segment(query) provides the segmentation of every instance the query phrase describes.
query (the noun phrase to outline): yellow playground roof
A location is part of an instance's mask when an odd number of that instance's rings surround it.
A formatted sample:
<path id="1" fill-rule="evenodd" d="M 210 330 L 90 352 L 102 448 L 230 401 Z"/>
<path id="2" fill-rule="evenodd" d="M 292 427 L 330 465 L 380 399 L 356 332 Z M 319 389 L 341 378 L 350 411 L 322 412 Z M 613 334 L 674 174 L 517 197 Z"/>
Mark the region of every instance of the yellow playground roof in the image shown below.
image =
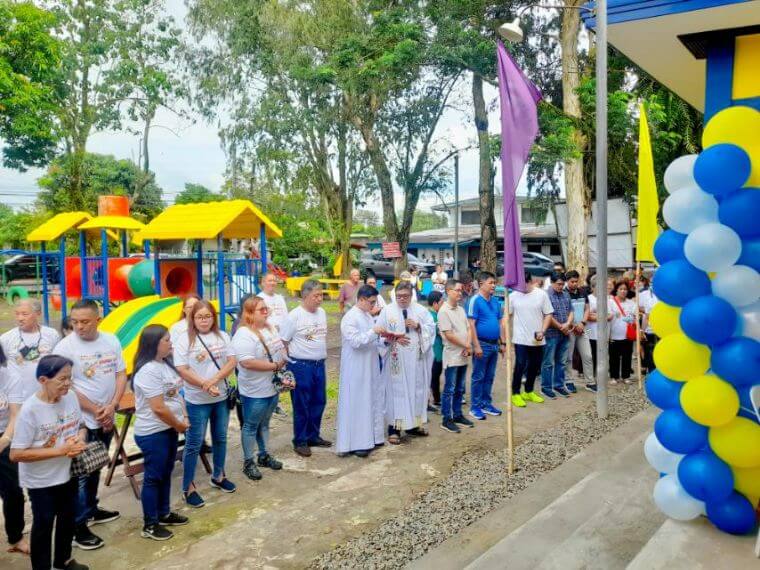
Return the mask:
<path id="1" fill-rule="evenodd" d="M 282 230 L 275 224 L 249 200 L 231 200 L 229 201 L 178 205 L 170 206 L 144 227 L 137 235 L 137 239 L 164 240 L 211 239 L 220 235 L 225 238 L 242 238 L 259 237 L 260 225 L 264 223 L 267 238 L 282 238 Z"/>
<path id="2" fill-rule="evenodd" d="M 98 216 L 86 222 L 78 228 L 87 230 L 94 229 L 128 230 L 132 230 L 137 231 L 142 229 L 146 226 L 144 224 L 128 216 Z"/>
<path id="3" fill-rule="evenodd" d="M 82 223 L 89 220 L 93 217 L 85 212 L 64 212 L 56 215 L 35 229 L 26 236 L 26 241 L 33 242 L 42 242 L 51 241 L 59 238 L 68 231 L 79 228 Z"/>

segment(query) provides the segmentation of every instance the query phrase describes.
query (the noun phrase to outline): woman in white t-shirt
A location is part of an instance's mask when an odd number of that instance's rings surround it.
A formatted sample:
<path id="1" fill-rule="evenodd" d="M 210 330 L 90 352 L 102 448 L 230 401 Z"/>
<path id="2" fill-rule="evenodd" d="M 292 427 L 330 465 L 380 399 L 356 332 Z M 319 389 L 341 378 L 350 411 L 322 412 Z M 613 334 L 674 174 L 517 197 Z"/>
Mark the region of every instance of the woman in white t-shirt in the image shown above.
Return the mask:
<path id="1" fill-rule="evenodd" d="M 184 297 L 182 308 L 178 321 L 173 324 L 169 329 L 170 336 L 172 343 L 176 342 L 176 339 L 187 333 L 190 316 L 193 308 L 196 303 L 201 300 L 201 297 L 196 294 L 192 293 Z"/>
<path id="2" fill-rule="evenodd" d="M 238 364 L 238 388 L 243 409 L 243 424 L 241 434 L 244 462 L 243 472 L 250 480 L 260 480 L 262 475 L 258 467 L 267 467 L 274 470 L 282 470 L 282 463 L 270 455 L 267 450 L 270 420 L 278 401 L 278 394 L 273 382 L 275 372 L 282 370 L 286 365 L 284 345 L 277 331 L 267 323 L 268 309 L 264 300 L 259 297 L 251 297 L 244 302 L 240 325 L 232 341 L 233 350 Z M 254 442 L 258 447 L 257 457 L 254 461 Z"/>
<path id="3" fill-rule="evenodd" d="M 443 269 L 443 265 L 437 264 L 434 272 L 431 276 L 431 280 L 433 285 L 433 289 L 439 291 L 443 293 L 445 292 L 445 286 L 448 280 L 448 275 Z"/>
<path id="4" fill-rule="evenodd" d="M 155 540 L 169 540 L 173 535 L 166 527 L 188 524 L 188 518 L 170 511 L 171 476 L 176 458 L 178 445 L 178 434 L 186 432 L 189 426 L 184 403 L 180 392 L 183 382 L 170 360 L 172 349 L 169 332 L 163 325 L 148 325 L 142 332 L 139 340 L 133 371 L 133 389 L 135 396 L 135 409 L 134 439 L 144 456 L 144 476 L 141 495 L 144 523 L 141 536 Z"/>
<path id="5" fill-rule="evenodd" d="M 610 324 L 610 352 L 609 356 L 610 368 L 610 384 L 615 385 L 621 379 L 626 384 L 631 384 L 630 376 L 632 371 L 632 363 L 634 340 L 626 338 L 629 325 L 635 324 L 635 301 L 628 298 L 628 287 L 626 281 L 620 281 L 614 285 L 611 305 L 613 318 Z"/>
<path id="6" fill-rule="evenodd" d="M 78 480 L 71 477 L 71 460 L 86 449 L 86 432 L 78 400 L 72 389 L 72 361 L 60 355 L 46 355 L 40 359 L 36 371 L 40 388 L 23 403 L 16 419 L 11 447 L 10 460 L 19 463 L 20 485 L 26 488 L 32 505 L 31 562 L 33 568 L 57 569 L 86 570 L 87 566 L 78 563 L 71 558 L 75 524 L 75 513 L 78 496 Z M 51 547 L 55 527 L 54 553 Z"/>
<path id="7" fill-rule="evenodd" d="M 231 340 L 227 333 L 219 329 L 216 309 L 209 301 L 202 300 L 195 303 L 190 315 L 188 333 L 178 336 L 173 343 L 174 364 L 184 381 L 184 395 L 190 426 L 186 434 L 185 449 L 183 455 L 183 495 L 188 505 L 197 508 L 205 504 L 193 481 L 202 444 L 209 422 L 211 427 L 213 469 L 210 485 L 227 493 L 235 492 L 237 486 L 225 477 L 225 465 L 229 411 L 227 406 L 228 378 L 234 369 L 236 362 L 231 347 Z"/>
<path id="8" fill-rule="evenodd" d="M 590 343 L 593 362 L 594 376 L 596 376 L 597 362 L 598 317 L 598 298 L 596 295 L 596 275 L 590 275 L 586 281 L 591 291 L 588 297 L 589 301 L 589 314 L 588 321 L 586 328 Z M 607 289 L 609 293 L 605 296 L 607 301 L 607 322 L 611 321 L 614 317 L 612 310 L 612 301 L 609 292 L 612 292 L 613 283 L 610 282 Z"/>

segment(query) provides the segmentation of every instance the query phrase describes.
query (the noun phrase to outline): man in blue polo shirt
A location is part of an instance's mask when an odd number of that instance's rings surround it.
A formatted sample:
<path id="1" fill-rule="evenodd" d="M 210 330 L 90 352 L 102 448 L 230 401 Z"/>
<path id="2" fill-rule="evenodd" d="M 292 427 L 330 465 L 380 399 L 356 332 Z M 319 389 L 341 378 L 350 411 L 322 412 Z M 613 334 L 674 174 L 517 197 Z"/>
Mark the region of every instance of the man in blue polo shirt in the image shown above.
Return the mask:
<path id="1" fill-rule="evenodd" d="M 470 415 L 477 420 L 486 420 L 485 414 L 497 416 L 503 412 L 493 405 L 491 394 L 499 354 L 504 352 L 506 345 L 502 339 L 502 326 L 503 308 L 500 302 L 494 295 L 497 280 L 493 273 L 483 271 L 478 274 L 479 292 L 468 300 L 467 312 L 474 355 L 473 361 L 471 385 L 471 404 Z"/>
<path id="2" fill-rule="evenodd" d="M 569 397 L 570 393 L 565 387 L 565 364 L 569 343 L 569 337 L 573 329 L 574 315 L 570 295 L 565 288 L 566 276 L 560 272 L 555 272 L 550 275 L 551 286 L 547 292 L 553 309 L 550 328 L 545 331 L 545 343 L 541 375 L 542 394 L 549 399 L 555 399 L 559 393 L 562 397 Z"/>

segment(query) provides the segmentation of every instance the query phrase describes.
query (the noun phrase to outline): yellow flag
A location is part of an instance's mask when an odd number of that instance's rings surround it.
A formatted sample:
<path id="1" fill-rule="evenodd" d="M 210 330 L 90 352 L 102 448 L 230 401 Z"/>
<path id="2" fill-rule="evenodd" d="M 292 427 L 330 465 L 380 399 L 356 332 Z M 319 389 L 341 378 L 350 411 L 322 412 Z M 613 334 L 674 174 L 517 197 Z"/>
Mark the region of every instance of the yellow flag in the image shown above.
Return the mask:
<path id="1" fill-rule="evenodd" d="M 650 135 L 644 106 L 640 103 L 640 118 L 638 168 L 637 233 L 637 247 L 636 257 L 637 261 L 655 261 L 653 250 L 654 245 L 659 233 L 657 218 L 659 203 L 656 185 Z"/>

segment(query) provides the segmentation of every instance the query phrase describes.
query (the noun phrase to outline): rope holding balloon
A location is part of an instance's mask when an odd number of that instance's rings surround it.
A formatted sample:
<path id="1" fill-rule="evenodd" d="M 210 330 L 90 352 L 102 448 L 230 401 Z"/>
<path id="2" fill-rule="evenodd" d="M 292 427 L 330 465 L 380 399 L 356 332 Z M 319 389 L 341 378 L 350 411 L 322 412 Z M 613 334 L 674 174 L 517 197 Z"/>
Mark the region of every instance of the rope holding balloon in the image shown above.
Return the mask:
<path id="1" fill-rule="evenodd" d="M 659 265 L 652 286 L 659 301 L 651 311 L 650 326 L 661 339 L 653 352 L 656 369 L 647 376 L 646 391 L 651 402 L 662 410 L 644 446 L 646 459 L 662 475 L 654 489 L 654 500 L 661 512 L 677 520 L 690 520 L 704 514 L 721 531 L 740 535 L 752 531 L 757 523 L 756 507 L 760 501 L 760 424 L 750 401 L 750 390 L 760 384 L 760 162 L 760 112 L 750 107 L 734 106 L 715 114 L 704 127 L 702 153 L 678 158 L 666 169 L 664 182 L 669 195 L 663 206 L 663 216 L 669 228 L 660 235 L 653 249 Z"/>

